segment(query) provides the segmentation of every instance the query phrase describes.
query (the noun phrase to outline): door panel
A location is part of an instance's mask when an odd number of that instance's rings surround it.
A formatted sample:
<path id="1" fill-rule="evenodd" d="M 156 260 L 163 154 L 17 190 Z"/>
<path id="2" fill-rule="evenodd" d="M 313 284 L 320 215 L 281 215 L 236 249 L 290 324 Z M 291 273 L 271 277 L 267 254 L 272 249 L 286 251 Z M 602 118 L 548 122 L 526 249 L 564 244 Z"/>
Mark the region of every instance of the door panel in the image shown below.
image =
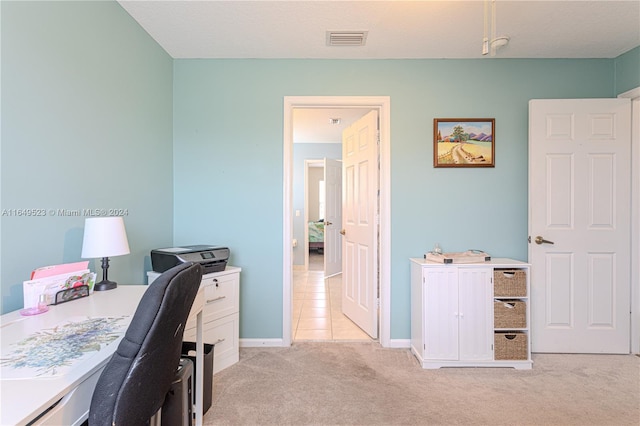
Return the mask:
<path id="1" fill-rule="evenodd" d="M 324 158 L 325 199 L 324 258 L 324 275 L 327 277 L 340 273 L 342 269 L 342 244 L 339 232 L 342 226 L 342 165 L 340 161 L 331 159 Z"/>
<path id="2" fill-rule="evenodd" d="M 631 140 L 630 103 L 628 99 L 582 99 L 578 100 L 534 100 L 530 102 L 529 133 L 529 225 L 530 231 L 529 260 L 532 264 L 532 351 L 537 352 L 594 353 L 630 353 L 630 154 Z M 537 235 L 549 242 L 535 243 Z"/>
<path id="3" fill-rule="evenodd" d="M 378 203 L 377 195 L 378 181 L 378 124 L 377 111 L 371 111 L 344 131 L 343 136 L 343 231 L 343 290 L 342 305 L 343 313 L 373 338 L 378 338 L 378 294 L 377 257 L 378 232 L 375 214 Z"/>
<path id="4" fill-rule="evenodd" d="M 550 253 L 546 255 L 545 263 L 546 267 L 546 284 L 545 293 L 547 296 L 545 317 L 547 327 L 568 328 L 573 326 L 572 318 L 574 318 L 572 299 L 574 292 L 573 265 L 574 265 L 572 253 Z"/>
<path id="5" fill-rule="evenodd" d="M 556 154 L 547 156 L 547 174 L 546 181 L 549 185 L 547 191 L 548 208 L 546 212 L 546 224 L 547 228 L 562 229 L 571 229 L 573 226 L 573 202 L 574 198 L 573 193 L 573 155 L 558 155 Z"/>
<path id="6" fill-rule="evenodd" d="M 423 306 L 430 307 L 424 311 L 425 318 L 424 331 L 425 358 L 432 360 L 459 360 L 459 348 L 458 299 L 459 295 L 458 288 L 458 278 L 457 269 L 447 268 L 429 268 L 425 270 L 424 299 Z"/>
<path id="7" fill-rule="evenodd" d="M 459 360 L 493 360 L 493 296 L 492 277 L 493 269 L 486 268 L 459 268 L 458 286 L 459 336 Z"/>

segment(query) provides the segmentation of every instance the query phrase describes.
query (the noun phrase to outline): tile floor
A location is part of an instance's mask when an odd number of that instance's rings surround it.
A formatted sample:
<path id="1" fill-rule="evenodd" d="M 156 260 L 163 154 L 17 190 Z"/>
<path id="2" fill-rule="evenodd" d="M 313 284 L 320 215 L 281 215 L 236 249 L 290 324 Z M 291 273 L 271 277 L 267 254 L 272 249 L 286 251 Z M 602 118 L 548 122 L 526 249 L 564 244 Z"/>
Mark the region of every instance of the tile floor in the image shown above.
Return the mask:
<path id="1" fill-rule="evenodd" d="M 341 294 L 342 276 L 338 275 L 325 279 L 321 265 L 322 255 L 312 254 L 310 258 L 309 270 L 293 270 L 293 311 L 294 341 L 371 341 L 370 337 L 341 312 Z"/>

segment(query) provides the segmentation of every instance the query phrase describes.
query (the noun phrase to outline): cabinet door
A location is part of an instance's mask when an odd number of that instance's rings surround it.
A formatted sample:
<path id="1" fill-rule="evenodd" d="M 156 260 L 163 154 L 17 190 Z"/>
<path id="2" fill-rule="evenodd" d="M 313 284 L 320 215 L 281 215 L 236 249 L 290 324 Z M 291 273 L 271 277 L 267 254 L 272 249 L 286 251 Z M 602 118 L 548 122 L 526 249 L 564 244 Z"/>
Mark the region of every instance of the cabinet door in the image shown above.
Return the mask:
<path id="1" fill-rule="evenodd" d="M 459 268 L 458 285 L 459 319 L 459 360 L 493 360 L 493 295 L 492 278 L 493 268 L 483 268 Z"/>
<path id="2" fill-rule="evenodd" d="M 424 358 L 436 360 L 458 360 L 458 283 L 457 268 L 444 268 L 424 268 L 424 298 L 423 302 L 424 310 Z"/>

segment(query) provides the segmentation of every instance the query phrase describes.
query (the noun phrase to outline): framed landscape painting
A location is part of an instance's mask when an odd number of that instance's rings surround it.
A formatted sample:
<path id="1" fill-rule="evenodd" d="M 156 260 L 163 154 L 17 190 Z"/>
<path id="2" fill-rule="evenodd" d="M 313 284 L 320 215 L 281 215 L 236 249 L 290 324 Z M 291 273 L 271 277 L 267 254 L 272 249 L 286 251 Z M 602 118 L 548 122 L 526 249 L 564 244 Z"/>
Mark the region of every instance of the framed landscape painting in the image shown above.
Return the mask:
<path id="1" fill-rule="evenodd" d="M 434 167 L 494 167 L 495 118 L 435 118 L 434 123 Z"/>

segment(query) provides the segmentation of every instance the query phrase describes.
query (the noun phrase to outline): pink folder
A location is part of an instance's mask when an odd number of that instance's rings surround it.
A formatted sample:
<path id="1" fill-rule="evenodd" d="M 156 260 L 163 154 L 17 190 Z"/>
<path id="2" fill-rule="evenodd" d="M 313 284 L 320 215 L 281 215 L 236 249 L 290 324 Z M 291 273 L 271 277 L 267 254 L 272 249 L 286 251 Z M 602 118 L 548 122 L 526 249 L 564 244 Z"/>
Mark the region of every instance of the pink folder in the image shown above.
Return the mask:
<path id="1" fill-rule="evenodd" d="M 82 261 L 80 262 L 70 263 L 64 264 L 41 267 L 36 269 L 32 272 L 30 280 L 42 278 L 74 272 L 82 270 L 88 269 L 88 265 L 89 261 Z"/>

